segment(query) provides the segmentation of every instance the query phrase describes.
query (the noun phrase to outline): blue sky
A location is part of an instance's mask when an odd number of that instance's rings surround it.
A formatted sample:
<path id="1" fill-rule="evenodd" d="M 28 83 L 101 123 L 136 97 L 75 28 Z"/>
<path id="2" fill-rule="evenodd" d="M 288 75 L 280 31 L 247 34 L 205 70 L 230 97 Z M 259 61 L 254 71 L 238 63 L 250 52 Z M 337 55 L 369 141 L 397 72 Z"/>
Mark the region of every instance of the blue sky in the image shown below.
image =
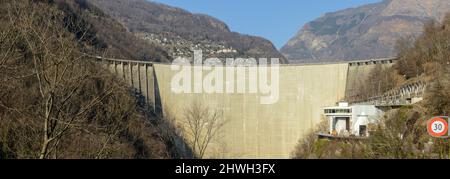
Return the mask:
<path id="1" fill-rule="evenodd" d="M 317 18 L 325 13 L 343 9 L 381 1 L 382 0 L 152 0 L 154 1 L 185 9 L 191 12 L 207 14 L 223 21 L 234 31 L 245 34 L 260 36 L 270 40 L 274 43 L 277 48 L 281 48 L 290 38 L 294 36 L 297 32 L 304 24 Z"/>

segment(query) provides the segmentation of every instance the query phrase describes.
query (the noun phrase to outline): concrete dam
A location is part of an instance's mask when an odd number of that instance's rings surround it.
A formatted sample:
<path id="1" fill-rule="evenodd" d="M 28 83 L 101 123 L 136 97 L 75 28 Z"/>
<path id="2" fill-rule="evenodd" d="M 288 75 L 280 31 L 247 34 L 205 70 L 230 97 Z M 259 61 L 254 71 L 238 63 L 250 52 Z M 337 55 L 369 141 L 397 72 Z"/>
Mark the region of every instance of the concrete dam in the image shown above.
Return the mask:
<path id="1" fill-rule="evenodd" d="M 103 65 L 132 86 L 145 97 L 157 112 L 174 117 L 179 126 L 184 127 L 182 122 L 184 110 L 196 102 L 206 105 L 212 109 L 217 109 L 223 111 L 223 118 L 227 120 L 207 149 L 205 158 L 244 158 L 248 159 L 259 158 L 289 158 L 294 150 L 300 139 L 315 128 L 317 124 L 321 122 L 324 107 L 331 106 L 343 99 L 357 89 L 358 83 L 367 80 L 369 72 L 377 65 L 389 66 L 393 64 L 393 59 L 383 59 L 341 63 L 298 65 L 279 65 L 279 94 L 277 102 L 270 104 L 260 104 L 260 97 L 266 94 L 248 92 L 242 93 L 174 93 L 170 82 L 178 72 L 171 69 L 171 64 L 161 64 L 149 62 L 109 59 L 97 57 L 97 61 L 101 61 Z M 245 80 L 254 81 L 247 75 Z M 209 73 L 200 70 L 200 74 Z M 225 67 L 213 67 L 217 68 L 227 68 Z M 246 67 L 248 72 L 250 67 Z"/>

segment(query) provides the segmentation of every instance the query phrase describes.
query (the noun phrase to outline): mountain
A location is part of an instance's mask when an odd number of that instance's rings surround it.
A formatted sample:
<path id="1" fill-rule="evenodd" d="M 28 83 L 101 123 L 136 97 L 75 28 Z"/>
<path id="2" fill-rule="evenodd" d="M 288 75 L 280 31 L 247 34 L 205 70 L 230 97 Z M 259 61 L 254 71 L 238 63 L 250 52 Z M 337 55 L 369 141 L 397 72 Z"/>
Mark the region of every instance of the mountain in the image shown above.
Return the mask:
<path id="1" fill-rule="evenodd" d="M 69 30 L 83 43 L 85 47 L 94 47 L 92 48 L 84 48 L 85 52 L 95 55 L 99 55 L 117 58 L 161 62 L 170 62 L 170 57 L 166 51 L 160 47 L 150 44 L 144 40 L 137 38 L 134 34 L 127 31 L 126 27 L 114 19 L 110 17 L 98 8 L 85 0 L 54 0 L 48 2 L 54 2 L 60 10 L 67 14 L 65 18 L 66 24 Z"/>
<path id="2" fill-rule="evenodd" d="M 381 2 L 367 5 L 356 8 L 352 8 L 326 14 L 314 21 L 307 23 L 280 51 L 292 62 L 325 62 L 341 60 L 350 60 L 376 58 L 391 57 L 396 55 L 395 48 L 396 41 L 400 38 L 409 36 L 416 37 L 422 33 L 424 24 L 431 20 L 436 20 L 441 21 L 444 17 L 446 12 L 450 11 L 450 0 L 385 0 Z"/>
<path id="3" fill-rule="evenodd" d="M 217 57 L 221 58 L 230 57 L 253 57 L 280 58 L 283 62 L 287 62 L 284 57 L 274 46 L 271 42 L 263 38 L 240 34 L 231 31 L 225 23 L 215 18 L 201 14 L 193 14 L 182 9 L 173 7 L 158 3 L 142 0 L 87 0 L 115 19 L 122 23 L 130 32 L 152 44 L 157 45 L 167 50 L 172 57 L 176 57 L 181 56 L 188 57 L 192 55 L 191 49 L 194 48 L 203 50 L 204 57 Z"/>

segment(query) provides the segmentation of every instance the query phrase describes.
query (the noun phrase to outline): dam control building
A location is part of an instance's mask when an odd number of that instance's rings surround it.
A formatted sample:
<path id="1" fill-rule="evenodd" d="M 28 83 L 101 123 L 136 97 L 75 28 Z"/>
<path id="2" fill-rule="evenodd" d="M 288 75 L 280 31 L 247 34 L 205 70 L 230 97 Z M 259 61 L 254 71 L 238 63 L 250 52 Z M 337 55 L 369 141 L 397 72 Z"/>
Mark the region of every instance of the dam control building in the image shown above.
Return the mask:
<path id="1" fill-rule="evenodd" d="M 369 127 L 374 124 L 377 124 L 381 114 L 383 113 L 374 105 L 349 105 L 349 103 L 344 101 L 340 101 L 337 106 L 329 107 L 324 108 L 324 114 L 329 125 L 329 130 L 328 134 L 331 137 L 369 137 Z"/>

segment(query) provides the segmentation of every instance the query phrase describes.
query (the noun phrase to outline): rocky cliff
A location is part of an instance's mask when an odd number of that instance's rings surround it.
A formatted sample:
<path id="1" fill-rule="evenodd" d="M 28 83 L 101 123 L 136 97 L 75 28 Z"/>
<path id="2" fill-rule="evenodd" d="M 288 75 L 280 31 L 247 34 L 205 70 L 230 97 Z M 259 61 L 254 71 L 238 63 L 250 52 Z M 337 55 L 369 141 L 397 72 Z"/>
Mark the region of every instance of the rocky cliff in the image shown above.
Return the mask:
<path id="1" fill-rule="evenodd" d="M 421 34 L 423 25 L 431 20 L 442 20 L 446 12 L 450 11 L 450 0 L 385 0 L 380 2 L 363 6 L 356 8 L 352 8 L 326 14 L 314 21 L 308 23 L 280 50 L 291 62 L 323 62 L 343 60 L 350 60 L 391 57 L 396 55 L 395 46 L 397 39 L 407 36 L 416 36 Z"/>

